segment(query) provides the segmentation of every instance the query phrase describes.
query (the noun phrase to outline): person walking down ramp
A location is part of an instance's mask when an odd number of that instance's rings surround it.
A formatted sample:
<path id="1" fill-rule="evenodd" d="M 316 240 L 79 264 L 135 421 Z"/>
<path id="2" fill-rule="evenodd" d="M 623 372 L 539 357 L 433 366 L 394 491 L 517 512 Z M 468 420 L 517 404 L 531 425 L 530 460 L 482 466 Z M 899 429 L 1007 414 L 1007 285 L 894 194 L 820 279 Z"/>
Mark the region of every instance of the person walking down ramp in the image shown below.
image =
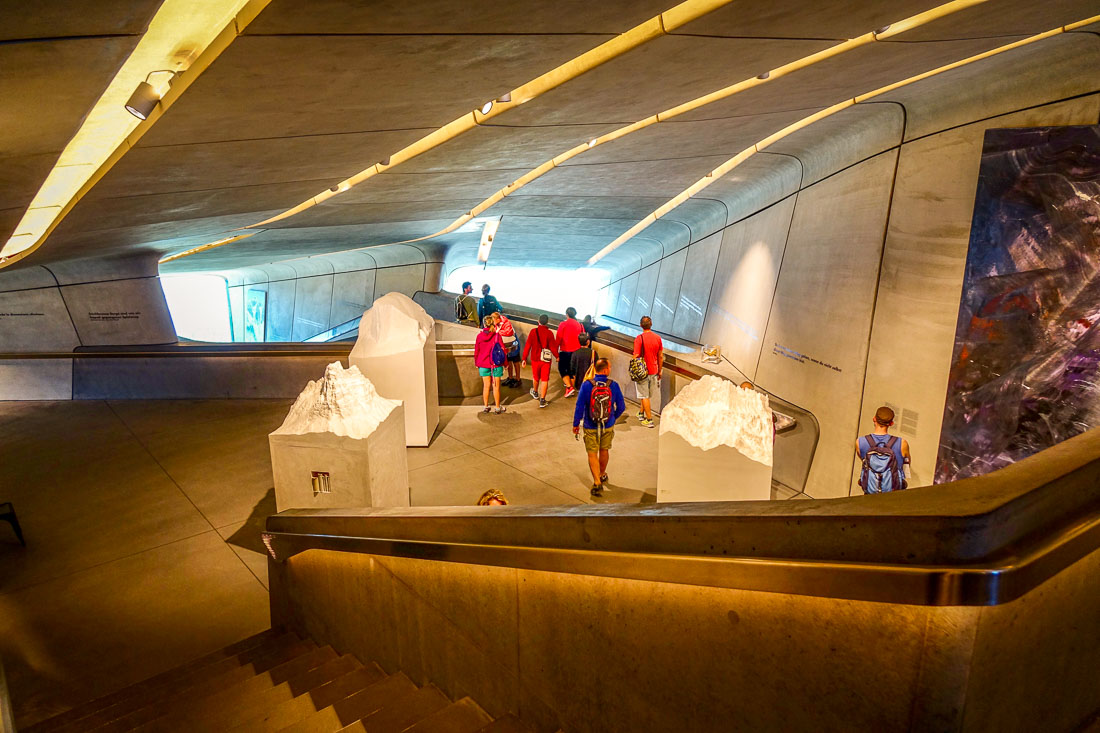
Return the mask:
<path id="1" fill-rule="evenodd" d="M 568 307 L 565 313 L 567 318 L 559 324 L 556 335 L 559 352 L 559 360 L 558 369 L 564 385 L 566 398 L 573 397 L 576 393 L 575 379 L 577 376 L 572 366 L 571 354 L 580 348 L 578 337 L 585 330 L 576 317 L 576 308 Z M 583 378 L 583 373 L 578 377 Z"/>
<path id="2" fill-rule="evenodd" d="M 479 332 L 475 341 L 475 364 L 483 381 L 483 411 L 488 414 L 491 410 L 489 403 L 490 387 L 495 399 L 495 414 L 505 413 L 506 408 L 500 405 L 500 397 L 501 377 L 503 373 L 506 356 L 500 336 L 497 332 L 498 322 L 492 314 L 485 318 L 483 330 Z"/>
<path id="3" fill-rule="evenodd" d="M 621 389 L 617 383 L 609 378 L 610 364 L 607 358 L 600 358 L 594 363 L 595 375 L 592 381 L 584 381 L 580 388 L 574 412 L 573 425 L 574 435 L 578 435 L 583 422 L 583 438 L 593 482 L 590 493 L 596 497 L 602 496 L 603 489 L 608 480 L 607 467 L 614 434 L 615 421 L 627 410 Z"/>
<path id="4" fill-rule="evenodd" d="M 862 464 L 860 476 L 858 483 L 865 494 L 882 493 L 906 489 L 908 485 L 905 474 L 905 465 L 911 462 L 908 442 L 896 436 L 889 435 L 888 430 L 893 424 L 895 415 L 893 410 L 885 405 L 876 410 L 873 420 L 874 432 L 858 439 L 856 445 L 856 453 Z"/>
<path id="5" fill-rule="evenodd" d="M 528 335 L 523 353 L 523 367 L 530 361 L 532 369 L 533 388 L 530 393 L 533 398 L 539 400 L 539 408 L 548 407 L 546 396 L 549 383 L 551 363 L 553 359 L 558 356 L 558 347 L 553 333 L 548 326 L 548 317 L 545 313 L 538 317 L 538 325 Z"/>
<path id="6" fill-rule="evenodd" d="M 660 398 L 660 384 L 663 366 L 663 343 L 661 337 L 651 331 L 652 323 L 650 316 L 645 316 L 639 321 L 643 332 L 634 339 L 633 358 L 630 363 L 629 371 L 632 379 L 635 383 L 637 396 L 641 404 L 641 409 L 638 414 L 639 423 L 648 428 L 656 427 L 653 421 L 651 401 L 654 397 Z"/>

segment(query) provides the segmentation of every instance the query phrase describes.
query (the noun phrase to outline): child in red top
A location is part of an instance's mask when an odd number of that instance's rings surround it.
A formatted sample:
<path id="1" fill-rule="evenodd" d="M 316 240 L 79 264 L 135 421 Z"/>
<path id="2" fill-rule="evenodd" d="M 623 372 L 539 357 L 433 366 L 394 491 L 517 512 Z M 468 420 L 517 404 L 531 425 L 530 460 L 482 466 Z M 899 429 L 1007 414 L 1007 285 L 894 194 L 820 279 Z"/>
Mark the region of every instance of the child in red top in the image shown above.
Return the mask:
<path id="1" fill-rule="evenodd" d="M 534 385 L 531 394 L 533 398 L 538 399 L 540 408 L 545 407 L 549 404 L 546 397 L 550 373 L 550 362 L 543 360 L 542 355 L 543 349 L 548 349 L 556 357 L 560 358 L 557 343 L 553 333 L 547 325 L 549 317 L 545 314 L 541 314 L 538 320 L 538 326 L 529 333 L 523 353 L 523 363 L 525 367 L 530 360 L 532 368 L 533 381 Z"/>

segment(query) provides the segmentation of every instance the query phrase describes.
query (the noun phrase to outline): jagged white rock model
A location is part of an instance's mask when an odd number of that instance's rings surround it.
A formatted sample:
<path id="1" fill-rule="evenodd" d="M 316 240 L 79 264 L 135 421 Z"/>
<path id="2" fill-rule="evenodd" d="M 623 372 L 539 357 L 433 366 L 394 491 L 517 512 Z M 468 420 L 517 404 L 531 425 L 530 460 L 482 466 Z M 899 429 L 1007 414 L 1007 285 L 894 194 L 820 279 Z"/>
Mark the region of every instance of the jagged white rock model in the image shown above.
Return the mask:
<path id="1" fill-rule="evenodd" d="M 658 477 L 657 498 L 659 502 L 698 501 L 770 500 L 773 435 L 771 413 L 766 395 L 750 390 L 743 390 L 732 382 L 713 376 L 706 376 L 683 388 L 662 412 L 658 443 Z"/>
<path id="2" fill-rule="evenodd" d="M 773 429 L 771 413 L 767 395 L 753 390 L 743 389 L 728 380 L 708 375 L 683 388 L 661 413 L 660 433 L 675 432 L 692 445 L 706 451 L 721 445 L 732 447 L 751 459 L 767 466 L 772 466 Z"/>
<path id="3" fill-rule="evenodd" d="M 375 300 L 371 308 L 365 312 L 359 326 L 358 338 L 352 351 L 352 358 L 359 358 L 387 356 L 423 347 L 430 336 L 434 336 L 434 319 L 415 301 L 401 293 L 391 292 Z"/>
<path id="4" fill-rule="evenodd" d="M 327 432 L 356 439 L 366 439 L 393 411 L 401 406 L 401 401 L 388 399 L 378 394 L 373 385 L 355 365 L 346 370 L 338 361 L 328 365 L 323 378 L 318 381 L 310 381 L 295 402 L 283 423 L 272 435 L 298 435 Z"/>
<path id="5" fill-rule="evenodd" d="M 295 402 L 282 425 L 269 435 L 277 507 L 279 511 L 291 508 L 390 506 L 410 506 L 404 432 L 404 410 L 402 402 L 382 397 L 355 365 L 346 370 L 337 362 L 327 366 L 322 380 L 309 382 Z"/>
<path id="6" fill-rule="evenodd" d="M 438 425 L 439 413 L 434 319 L 419 305 L 403 294 L 392 292 L 377 299 L 361 320 L 358 337 L 349 357 L 349 362 L 360 369 L 375 386 L 380 394 L 388 398 L 401 400 L 404 406 L 405 440 L 407 446 L 428 446 Z"/>

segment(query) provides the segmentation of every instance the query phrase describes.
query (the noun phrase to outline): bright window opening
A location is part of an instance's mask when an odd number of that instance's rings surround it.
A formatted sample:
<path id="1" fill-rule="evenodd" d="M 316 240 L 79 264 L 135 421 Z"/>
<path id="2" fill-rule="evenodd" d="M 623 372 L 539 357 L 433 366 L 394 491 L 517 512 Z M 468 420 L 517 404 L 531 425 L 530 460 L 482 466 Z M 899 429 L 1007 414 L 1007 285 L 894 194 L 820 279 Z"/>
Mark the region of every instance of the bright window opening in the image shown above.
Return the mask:
<path id="1" fill-rule="evenodd" d="M 227 282 L 222 276 L 182 274 L 178 275 L 162 275 L 160 279 L 177 335 L 182 339 L 209 342 L 232 342 L 232 327 L 228 296 Z"/>
<path id="2" fill-rule="evenodd" d="M 500 301 L 562 314 L 570 305 L 576 309 L 579 317 L 589 314 L 597 317 L 600 298 L 600 290 L 609 283 L 609 272 L 596 268 L 572 269 L 517 267 L 501 266 L 497 267 L 467 266 L 458 268 L 449 274 L 445 283 L 445 289 L 452 292 L 461 292 L 462 282 L 469 281 L 473 284 L 473 296 L 480 298 L 482 285 L 489 284 L 493 295 Z"/>

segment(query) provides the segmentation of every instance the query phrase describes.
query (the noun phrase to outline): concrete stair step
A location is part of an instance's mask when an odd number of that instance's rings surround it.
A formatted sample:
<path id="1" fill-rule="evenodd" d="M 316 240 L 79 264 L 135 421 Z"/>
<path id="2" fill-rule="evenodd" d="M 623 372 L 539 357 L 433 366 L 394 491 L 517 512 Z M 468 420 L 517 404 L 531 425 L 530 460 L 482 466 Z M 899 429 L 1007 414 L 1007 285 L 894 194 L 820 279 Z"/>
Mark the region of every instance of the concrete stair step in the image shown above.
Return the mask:
<path id="1" fill-rule="evenodd" d="M 239 717 L 231 723 L 225 722 L 225 716 L 237 715 L 254 707 L 271 706 L 294 697 L 295 693 L 290 683 L 338 659 L 334 650 L 328 646 L 314 649 L 307 653 L 287 661 L 267 671 L 227 686 L 222 686 L 203 696 L 196 689 L 196 697 L 179 698 L 174 703 L 163 706 L 156 718 L 134 729 L 147 733 L 181 730 L 186 723 L 192 730 L 208 729 L 208 724 L 213 724 L 215 730 L 224 730 L 249 717 Z M 351 664 L 358 664 L 352 657 Z"/>
<path id="2" fill-rule="evenodd" d="M 186 720 L 194 731 L 224 731 L 267 716 L 269 712 L 289 706 L 299 706 L 311 699 L 308 693 L 343 676 L 364 667 L 351 655 L 343 655 L 324 664 L 268 690 L 263 694 L 246 703 L 231 705 L 220 711 L 205 711 L 187 716 Z M 310 714 L 317 709 L 310 705 Z"/>
<path id="3" fill-rule="evenodd" d="M 330 733 L 376 712 L 390 702 L 414 692 L 418 689 L 404 673 L 398 672 L 319 710 L 315 713 L 279 730 L 289 733 Z"/>
<path id="4" fill-rule="evenodd" d="M 414 724 L 443 709 L 451 704 L 449 698 L 433 685 L 429 684 L 413 692 L 391 701 L 379 710 L 360 719 L 361 729 L 367 733 L 400 733 Z"/>
<path id="5" fill-rule="evenodd" d="M 465 697 L 426 717 L 405 729 L 403 733 L 476 733 L 493 720 L 476 702 L 474 702 L 470 697 Z"/>
<path id="6" fill-rule="evenodd" d="M 531 726 L 521 720 L 512 713 L 508 713 L 485 726 L 478 731 L 478 733 L 535 733 L 535 729 Z"/>
<path id="7" fill-rule="evenodd" d="M 364 667 L 351 657 L 357 667 L 339 675 L 332 675 L 332 679 L 290 699 L 274 705 L 263 705 L 240 711 L 240 716 L 234 715 L 232 719 L 236 727 L 226 727 L 219 730 L 230 730 L 236 733 L 267 731 L 276 731 L 302 720 L 335 703 L 385 678 L 385 673 L 375 664 Z"/>
<path id="8" fill-rule="evenodd" d="M 111 722 L 92 729 L 98 733 L 121 733 L 137 727 L 158 717 L 168 706 L 173 705 L 176 701 L 200 698 L 269 670 L 295 658 L 309 653 L 317 647 L 312 641 L 299 641 L 299 642 L 275 651 L 268 655 L 210 677 L 199 675 L 192 679 L 190 684 L 183 685 L 160 698 L 151 700 L 145 705 Z"/>
<path id="9" fill-rule="evenodd" d="M 177 670 L 154 687 L 134 692 L 118 702 L 59 729 L 58 732 L 81 731 L 93 730 L 117 720 L 190 687 L 198 681 L 235 671 L 246 670 L 246 675 L 251 676 L 251 665 L 261 660 L 267 659 L 284 651 L 304 643 L 295 634 L 286 634 L 267 641 L 253 648 L 232 656 L 223 658 L 181 673 Z M 138 683 L 137 687 L 144 687 L 144 683 Z"/>
<path id="10" fill-rule="evenodd" d="M 81 720 L 94 713 L 100 712 L 127 700 L 139 698 L 179 677 L 200 668 L 228 658 L 235 658 L 251 650 L 272 642 L 286 635 L 272 628 L 241 641 L 197 658 L 183 665 L 160 673 L 140 682 L 108 695 L 100 697 L 75 707 L 68 711 L 23 729 L 23 733 L 54 733 L 67 725 Z"/>

